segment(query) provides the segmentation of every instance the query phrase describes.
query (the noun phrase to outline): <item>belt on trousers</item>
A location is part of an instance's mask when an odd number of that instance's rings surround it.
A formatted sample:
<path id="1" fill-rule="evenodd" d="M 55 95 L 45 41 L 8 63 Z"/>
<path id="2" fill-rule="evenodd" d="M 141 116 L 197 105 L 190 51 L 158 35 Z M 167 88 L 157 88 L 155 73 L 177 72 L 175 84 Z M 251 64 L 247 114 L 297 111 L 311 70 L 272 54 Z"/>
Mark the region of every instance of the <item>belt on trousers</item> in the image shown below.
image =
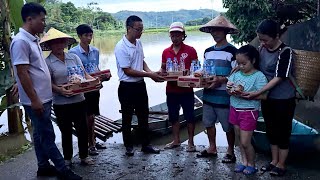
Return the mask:
<path id="1" fill-rule="evenodd" d="M 131 85 L 135 84 L 139 84 L 144 83 L 144 80 L 139 80 L 141 81 L 132 82 L 120 81 L 121 84 L 133 84 Z"/>

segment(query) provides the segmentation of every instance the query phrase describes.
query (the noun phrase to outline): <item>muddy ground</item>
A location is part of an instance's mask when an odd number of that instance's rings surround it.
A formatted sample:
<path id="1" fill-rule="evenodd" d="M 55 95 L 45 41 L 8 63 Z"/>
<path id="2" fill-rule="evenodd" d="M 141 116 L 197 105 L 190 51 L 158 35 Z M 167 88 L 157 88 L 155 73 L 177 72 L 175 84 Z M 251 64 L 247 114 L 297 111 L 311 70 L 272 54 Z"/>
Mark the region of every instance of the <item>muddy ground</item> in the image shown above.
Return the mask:
<path id="1" fill-rule="evenodd" d="M 221 161 L 227 148 L 222 147 L 218 149 L 219 153 L 217 158 L 196 158 L 196 153 L 189 153 L 185 151 L 186 147 L 185 145 L 173 150 L 163 150 L 160 154 L 154 155 L 145 154 L 141 152 L 139 147 L 136 148 L 134 157 L 128 157 L 124 155 L 124 148 L 122 144 L 107 144 L 108 148 L 105 150 L 101 150 L 99 155 L 94 157 L 95 165 L 85 167 L 80 165 L 77 155 L 74 158 L 74 162 L 72 169 L 86 179 L 110 179 L 114 180 L 121 179 L 161 179 L 165 180 L 170 179 L 232 179 L 261 179 L 265 180 L 272 179 L 308 179 L 313 180 L 320 179 L 320 167 L 318 163 L 320 159 L 313 156 L 302 155 L 300 159 L 291 159 L 288 163 L 288 172 L 284 178 L 276 178 L 272 177 L 267 173 L 262 174 L 261 172 L 249 177 L 242 174 L 238 174 L 233 172 L 235 164 L 223 164 Z M 36 179 L 36 172 L 37 168 L 35 155 L 33 149 L 23 154 L 0 165 L 0 179 L 6 180 L 25 179 Z M 257 168 L 269 161 L 269 156 L 257 153 Z M 204 149 L 204 146 L 197 146 L 198 151 Z M 236 150 L 237 159 L 239 160 L 239 151 Z M 46 178 L 48 179 L 57 179 L 55 178 Z M 37 178 L 40 179 L 46 179 L 44 178 Z"/>

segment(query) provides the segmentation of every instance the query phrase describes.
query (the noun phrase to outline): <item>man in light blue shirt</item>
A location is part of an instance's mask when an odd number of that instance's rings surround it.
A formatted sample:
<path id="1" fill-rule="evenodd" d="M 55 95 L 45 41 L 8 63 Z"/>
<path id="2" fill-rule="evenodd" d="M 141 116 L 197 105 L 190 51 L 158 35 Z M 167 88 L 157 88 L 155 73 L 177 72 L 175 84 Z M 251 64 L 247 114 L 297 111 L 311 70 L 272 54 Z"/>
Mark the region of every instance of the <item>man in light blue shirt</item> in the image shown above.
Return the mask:
<path id="1" fill-rule="evenodd" d="M 99 69 L 99 51 L 97 48 L 90 45 L 91 41 L 93 37 L 93 30 L 89 25 L 85 24 L 80 24 L 76 29 L 80 42 L 78 45 L 68 51 L 77 55 L 81 60 L 84 67 L 88 67 L 89 65 L 93 65 Z M 100 143 L 96 143 L 94 130 L 95 122 L 94 118 L 96 115 L 100 115 L 99 105 L 100 93 L 99 91 L 89 92 L 84 94 L 87 107 L 88 134 L 89 140 L 89 155 L 98 155 L 97 149 L 106 149 L 106 147 Z M 99 79 L 102 81 L 106 81 L 110 79 L 110 76 L 106 76 Z M 91 72 L 87 71 L 87 73 L 93 73 Z"/>

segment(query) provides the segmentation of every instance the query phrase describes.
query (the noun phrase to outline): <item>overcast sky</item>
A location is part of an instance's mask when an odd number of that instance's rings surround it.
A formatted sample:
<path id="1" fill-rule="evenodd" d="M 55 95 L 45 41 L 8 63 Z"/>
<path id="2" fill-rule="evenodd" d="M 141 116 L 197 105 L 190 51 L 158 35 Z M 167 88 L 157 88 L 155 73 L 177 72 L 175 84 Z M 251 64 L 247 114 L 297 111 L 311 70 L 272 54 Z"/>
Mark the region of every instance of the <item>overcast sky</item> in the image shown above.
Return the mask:
<path id="1" fill-rule="evenodd" d="M 196 9 L 213 9 L 217 11 L 224 12 L 227 10 L 222 7 L 222 0 L 165 0 L 157 0 L 159 1 L 153 0 L 62 0 L 62 2 L 66 2 L 70 1 L 77 6 L 86 6 L 88 3 L 93 1 L 98 3 L 100 8 L 105 12 L 114 13 L 122 10 L 143 11 L 173 11 L 183 9 L 189 9 L 187 10 Z"/>

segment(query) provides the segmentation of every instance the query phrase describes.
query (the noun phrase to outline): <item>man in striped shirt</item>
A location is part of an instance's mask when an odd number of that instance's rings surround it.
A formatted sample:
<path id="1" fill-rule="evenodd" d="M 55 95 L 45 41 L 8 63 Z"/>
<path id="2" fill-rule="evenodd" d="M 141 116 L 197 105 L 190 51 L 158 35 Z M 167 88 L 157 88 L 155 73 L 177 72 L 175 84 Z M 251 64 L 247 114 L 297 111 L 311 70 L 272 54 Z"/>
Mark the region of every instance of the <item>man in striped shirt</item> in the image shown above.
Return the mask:
<path id="1" fill-rule="evenodd" d="M 203 123 L 207 130 L 209 142 L 209 148 L 201 152 L 197 157 L 217 157 L 216 138 L 216 131 L 215 124 L 219 121 L 227 137 L 228 143 L 228 150 L 222 162 L 227 163 L 234 163 L 236 160 L 234 153 L 234 144 L 235 138 L 234 131 L 231 124 L 229 122 L 229 113 L 230 97 L 226 91 L 227 75 L 228 77 L 235 64 L 235 54 L 237 49 L 229 43 L 226 38 L 227 34 L 237 32 L 236 28 L 223 16 L 218 16 L 200 28 L 200 31 L 210 33 L 216 43 L 215 45 L 206 49 L 204 53 L 204 60 L 210 64 L 214 64 L 216 76 L 210 87 L 204 89 L 203 100 Z"/>

